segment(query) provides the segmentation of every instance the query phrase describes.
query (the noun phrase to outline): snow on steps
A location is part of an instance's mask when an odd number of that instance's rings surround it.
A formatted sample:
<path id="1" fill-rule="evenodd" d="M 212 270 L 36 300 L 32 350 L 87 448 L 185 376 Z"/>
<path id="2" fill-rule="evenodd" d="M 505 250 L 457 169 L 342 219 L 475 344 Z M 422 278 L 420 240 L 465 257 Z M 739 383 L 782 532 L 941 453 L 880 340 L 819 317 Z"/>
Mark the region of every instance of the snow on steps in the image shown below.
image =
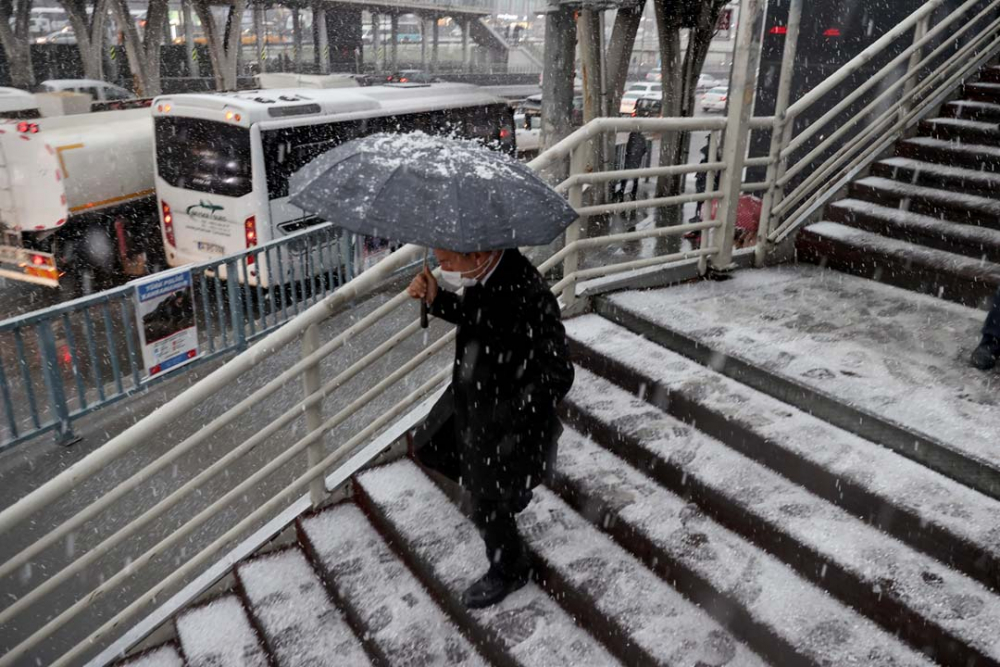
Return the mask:
<path id="1" fill-rule="evenodd" d="M 980 170 L 956 167 L 900 157 L 894 157 L 878 161 L 872 168 L 873 175 L 919 186 L 956 190 L 991 198 L 1000 198 L 1000 174 Z"/>
<path id="2" fill-rule="evenodd" d="M 860 610 L 892 633 L 919 647 L 930 647 L 933 656 L 945 664 L 1000 663 L 1000 644 L 994 628 L 1000 627 L 1000 600 L 980 584 L 897 541 L 734 450 L 646 403 L 606 380 L 580 368 L 569 400 L 575 406 L 576 424 L 591 432 L 591 437 L 647 473 L 670 491 L 693 498 L 703 512 L 787 563 L 803 577 L 828 590 L 846 604 Z"/>
<path id="3" fill-rule="evenodd" d="M 1000 103 L 1000 84 L 989 82 L 979 82 L 977 83 L 967 83 L 963 85 L 962 92 L 962 97 L 970 100 Z"/>
<path id="4" fill-rule="evenodd" d="M 800 232 L 796 244 L 800 259 L 841 271 L 944 298 L 966 306 L 988 308 L 1000 284 L 1000 265 L 986 261 L 888 237 L 833 222 L 820 222 L 807 227 Z"/>
<path id="5" fill-rule="evenodd" d="M 854 181 L 849 188 L 852 196 L 879 204 L 932 215 L 956 222 L 994 228 L 1000 227 L 1000 200 L 969 194 L 910 184 L 875 176 Z"/>
<path id="6" fill-rule="evenodd" d="M 336 593 L 341 606 L 354 620 L 372 651 L 385 665 L 401 665 L 482 667 L 487 664 L 414 576 L 393 552 L 357 506 L 351 503 L 344 503 L 299 521 L 302 537 Z"/>
<path id="7" fill-rule="evenodd" d="M 779 400 L 726 377 L 594 314 L 567 320 L 566 326 L 577 361 L 682 421 L 690 423 L 818 495 L 991 587 L 1000 579 L 1000 503 L 870 441 L 861 438 Z M 578 371 L 577 380 L 568 402 L 595 412 L 605 400 L 581 401 L 577 398 L 591 376 Z"/>
<path id="8" fill-rule="evenodd" d="M 917 137 L 897 142 L 896 152 L 898 156 L 936 163 L 994 172 L 1000 171 L 1000 147 L 977 144 L 962 143 L 927 137 Z"/>
<path id="9" fill-rule="evenodd" d="M 856 199 L 844 199 L 827 206 L 826 217 L 829 222 L 841 223 L 852 227 L 898 240 L 994 263 L 1000 262 L 1000 230 L 948 222 L 932 217 Z"/>
<path id="10" fill-rule="evenodd" d="M 388 533 L 399 548 L 406 550 L 410 563 L 429 587 L 444 601 L 453 617 L 458 617 L 492 661 L 504 660 L 504 664 L 546 667 L 595 667 L 618 664 L 617 660 L 536 584 L 530 583 L 495 606 L 481 610 L 467 610 L 460 602 L 461 593 L 488 569 L 481 540 L 474 526 L 413 462 L 405 460 L 362 473 L 356 480 L 356 490 L 379 524 L 383 533 Z"/>
<path id="11" fill-rule="evenodd" d="M 558 483 L 576 507 L 583 508 L 621 543 L 626 544 L 650 566 L 718 618 L 722 618 L 774 664 L 785 666 L 823 665 L 879 667 L 929 665 L 933 663 L 803 579 L 771 555 L 718 525 L 694 506 L 666 490 L 600 446 L 569 428 L 560 441 L 556 472 Z"/>
<path id="12" fill-rule="evenodd" d="M 556 589 L 555 594 L 573 602 L 573 609 L 589 609 L 588 629 L 603 636 L 606 645 L 619 645 L 617 653 L 627 665 L 717 665 L 762 667 L 766 664 L 719 625 L 704 611 L 682 597 L 677 591 L 590 524 L 550 490 L 538 487 L 532 503 L 518 518 L 519 529 L 542 565 L 548 588 Z"/>
<path id="13" fill-rule="evenodd" d="M 995 377 L 970 369 L 965 360 L 978 339 L 983 313 L 924 295 L 805 265 L 737 272 L 729 282 L 705 282 L 663 290 L 619 294 L 595 300 L 597 312 L 761 391 L 767 392 L 842 428 L 885 445 L 993 498 L 1000 497 L 1000 410 Z"/>
<path id="14" fill-rule="evenodd" d="M 1000 139 L 1000 128 L 994 123 L 963 119 L 949 118 L 933 118 L 921 122 L 919 127 L 922 134 L 948 140 L 954 140 L 964 143 L 977 143 L 996 144 Z"/>
<path id="15" fill-rule="evenodd" d="M 278 667 L 313 667 L 335 659 L 342 664 L 359 665 L 370 664 L 360 643 L 337 609 L 333 605 L 319 577 L 300 549 L 290 548 L 252 559 L 237 566 L 237 577 L 253 616 L 257 621 Z"/>
<path id="16" fill-rule="evenodd" d="M 946 116 L 956 118 L 970 120 L 1000 122 L 1000 105 L 992 103 L 963 100 L 956 100 L 945 105 L 943 112 Z"/>
<path id="17" fill-rule="evenodd" d="M 238 597 L 230 594 L 183 612 L 176 620 L 177 634 L 189 667 L 269 667 L 269 661 L 254 629 Z"/>

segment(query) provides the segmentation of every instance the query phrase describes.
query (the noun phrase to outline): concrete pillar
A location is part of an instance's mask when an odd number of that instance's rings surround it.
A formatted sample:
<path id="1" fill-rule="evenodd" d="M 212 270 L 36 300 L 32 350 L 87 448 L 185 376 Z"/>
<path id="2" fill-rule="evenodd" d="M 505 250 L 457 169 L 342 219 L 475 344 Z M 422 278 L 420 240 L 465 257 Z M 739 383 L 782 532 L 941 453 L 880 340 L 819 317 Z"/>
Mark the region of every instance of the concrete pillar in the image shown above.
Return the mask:
<path id="1" fill-rule="evenodd" d="M 264 31 L 264 5 L 259 2 L 254 4 L 253 9 L 253 21 L 255 40 L 256 54 L 256 60 L 258 64 L 258 71 L 262 72 L 266 71 L 267 46 Z"/>
<path id="2" fill-rule="evenodd" d="M 372 38 L 373 62 L 377 73 L 382 71 L 382 65 L 380 61 L 379 54 L 381 46 L 380 16 L 378 14 L 372 13 Z"/>
<path id="3" fill-rule="evenodd" d="M 318 41 L 316 47 L 318 57 L 320 73 L 327 74 L 330 70 L 330 61 L 328 31 L 325 9 L 321 6 L 317 6 L 314 15 L 314 23 L 318 24 L 317 31 Z"/>
<path id="4" fill-rule="evenodd" d="M 200 77 L 200 71 L 195 56 L 195 44 L 193 34 L 194 25 L 193 22 L 193 14 L 190 0 L 182 0 L 183 26 L 183 32 L 185 47 L 188 72 L 188 76 L 193 77 Z"/>
<path id="5" fill-rule="evenodd" d="M 297 6 L 292 9 L 293 33 L 293 68 L 296 73 L 301 73 L 302 55 L 303 40 L 300 10 Z"/>
<path id="6" fill-rule="evenodd" d="M 431 72 L 438 72 L 438 57 L 439 35 L 439 16 L 435 14 L 433 18 L 432 35 L 432 49 Z"/>
<path id="7" fill-rule="evenodd" d="M 427 67 L 427 52 L 428 30 L 428 22 L 425 16 L 420 15 L 421 37 L 421 70 L 426 71 Z"/>
<path id="8" fill-rule="evenodd" d="M 575 71 L 576 28 L 574 20 L 574 12 L 572 8 L 561 7 L 547 14 L 545 37 L 545 58 L 543 76 L 542 115 L 542 150 L 551 147 L 570 133 Z M 564 167 L 561 173 L 567 173 Z"/>
<path id="9" fill-rule="evenodd" d="M 460 18 L 462 31 L 462 66 L 463 72 L 467 73 L 470 71 L 469 54 L 470 54 L 469 43 L 471 20 L 467 17 L 465 17 L 461 19 Z"/>
<path id="10" fill-rule="evenodd" d="M 396 72 L 398 69 L 398 44 L 399 38 L 398 34 L 399 20 L 399 15 L 396 13 L 391 14 L 390 32 L 391 46 L 390 45 L 391 55 L 390 68 L 392 72 Z"/>

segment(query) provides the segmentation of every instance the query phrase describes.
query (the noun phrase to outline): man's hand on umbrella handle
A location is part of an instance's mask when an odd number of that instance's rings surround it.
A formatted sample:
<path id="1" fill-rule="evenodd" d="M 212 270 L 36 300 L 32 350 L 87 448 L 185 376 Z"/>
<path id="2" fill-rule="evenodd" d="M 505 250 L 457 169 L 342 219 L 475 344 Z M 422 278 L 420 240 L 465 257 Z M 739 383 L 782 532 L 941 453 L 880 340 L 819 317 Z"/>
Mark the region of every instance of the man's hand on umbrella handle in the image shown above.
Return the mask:
<path id="1" fill-rule="evenodd" d="M 433 303 L 438 293 L 438 283 L 428 267 L 425 266 L 420 274 L 415 276 L 408 288 L 408 295 L 415 299 L 421 299 L 429 305 Z"/>

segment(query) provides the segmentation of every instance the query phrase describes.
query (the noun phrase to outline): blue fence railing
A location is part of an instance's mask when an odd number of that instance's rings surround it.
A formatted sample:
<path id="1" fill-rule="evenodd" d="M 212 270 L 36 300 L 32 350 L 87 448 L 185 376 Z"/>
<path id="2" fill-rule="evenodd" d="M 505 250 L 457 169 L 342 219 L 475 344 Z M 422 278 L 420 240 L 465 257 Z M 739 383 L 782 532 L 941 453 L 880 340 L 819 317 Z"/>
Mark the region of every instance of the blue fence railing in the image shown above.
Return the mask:
<path id="1" fill-rule="evenodd" d="M 174 374 L 148 378 L 143 362 L 136 317 L 135 284 L 129 284 L 0 322 L 0 452 L 49 431 L 56 431 L 56 441 L 64 445 L 76 441 L 72 422 Z M 238 350 L 283 324 L 354 276 L 358 257 L 364 256 L 363 239 L 345 234 L 327 222 L 242 253 L 191 266 L 195 316 L 200 354 L 183 369 Z M 227 276 L 250 276 L 250 280 L 228 280 Z"/>

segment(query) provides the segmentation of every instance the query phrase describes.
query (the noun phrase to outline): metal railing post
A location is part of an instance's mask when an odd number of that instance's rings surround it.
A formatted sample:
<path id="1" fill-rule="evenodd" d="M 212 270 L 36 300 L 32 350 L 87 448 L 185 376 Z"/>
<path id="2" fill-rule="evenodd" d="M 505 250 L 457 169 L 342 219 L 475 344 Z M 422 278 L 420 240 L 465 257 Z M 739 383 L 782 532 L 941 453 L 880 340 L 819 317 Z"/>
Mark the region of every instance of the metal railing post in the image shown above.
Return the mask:
<path id="1" fill-rule="evenodd" d="M 239 351 L 246 349 L 246 335 L 244 330 L 242 297 L 239 281 L 239 269 L 237 260 L 228 260 L 226 264 L 226 275 L 227 291 L 235 349 Z"/>
<path id="2" fill-rule="evenodd" d="M 570 164 L 570 176 L 585 173 L 590 149 L 589 143 L 585 142 L 572 150 Z M 579 251 L 574 248 L 568 252 L 563 263 L 563 277 L 567 278 L 576 273 L 579 267 Z M 582 215 L 566 229 L 564 241 L 566 247 L 580 239 L 585 219 Z M 583 184 L 575 184 L 568 191 L 568 201 L 573 208 L 579 210 L 583 204 Z M 576 301 L 576 281 L 574 277 L 568 284 L 562 295 L 563 304 L 568 310 Z"/>
<path id="3" fill-rule="evenodd" d="M 711 258 L 710 265 L 717 270 L 727 270 L 732 263 L 736 219 L 750 130 L 750 120 L 756 89 L 757 67 L 759 62 L 763 12 L 763 0 L 742 0 L 740 8 L 740 19 L 729 99 L 728 120 L 724 145 L 724 159 L 726 170 L 722 183 L 719 217 L 723 223 L 718 253 Z"/>
<path id="4" fill-rule="evenodd" d="M 52 412 L 57 424 L 56 443 L 66 447 L 80 440 L 73 434 L 62 377 L 58 368 L 58 358 L 54 335 L 50 321 L 46 320 L 38 324 L 37 330 L 40 343 L 41 361 L 44 382 L 50 399 Z"/>
<path id="5" fill-rule="evenodd" d="M 306 367 L 303 373 L 303 386 L 304 400 L 321 389 L 319 362 L 318 361 Z M 319 330 L 317 324 L 311 324 L 305 331 L 302 341 L 302 354 L 303 360 L 320 348 Z M 311 433 L 322 427 L 323 422 L 322 409 L 322 401 L 318 401 L 305 410 L 307 432 Z M 311 503 L 314 508 L 319 508 L 327 496 L 324 477 L 320 476 L 313 480 L 309 486 Z M 320 438 L 307 447 L 307 461 L 310 469 L 319 464 L 324 458 L 322 443 L 324 439 Z"/>
<path id="6" fill-rule="evenodd" d="M 901 104 L 898 116 L 899 122 L 903 122 L 908 115 L 912 107 L 907 98 L 911 95 L 916 84 L 915 73 L 923 57 L 923 48 L 919 47 L 912 54 L 909 61 L 906 74 L 906 79 L 901 96 Z M 929 26 L 930 15 L 923 17 L 914 28 L 914 36 L 913 41 L 915 45 L 926 36 Z"/>
<path id="7" fill-rule="evenodd" d="M 768 238 L 775 221 L 774 208 L 782 200 L 784 193 L 783 187 L 778 187 L 778 181 L 784 174 L 787 167 L 787 158 L 781 158 L 781 154 L 792 138 L 795 118 L 787 113 L 801 24 L 803 0 L 792 0 L 789 10 L 787 30 L 774 114 L 775 120 L 771 135 L 771 141 L 766 179 L 769 185 L 762 203 L 762 219 L 759 226 L 755 253 L 755 266 L 762 266 L 770 249 Z"/>
<path id="8" fill-rule="evenodd" d="M 709 135 L 709 144 L 708 163 L 716 162 L 720 144 L 720 132 L 712 131 Z M 717 190 L 719 181 L 724 172 L 712 171 L 705 174 L 705 192 L 712 192 Z M 701 233 L 700 249 L 705 249 L 713 247 L 716 241 L 717 229 L 708 229 Z M 701 220 L 711 220 L 715 217 L 712 213 L 713 200 L 701 202 Z M 708 255 L 698 258 L 698 270 L 700 276 L 706 276 L 708 269 Z"/>

